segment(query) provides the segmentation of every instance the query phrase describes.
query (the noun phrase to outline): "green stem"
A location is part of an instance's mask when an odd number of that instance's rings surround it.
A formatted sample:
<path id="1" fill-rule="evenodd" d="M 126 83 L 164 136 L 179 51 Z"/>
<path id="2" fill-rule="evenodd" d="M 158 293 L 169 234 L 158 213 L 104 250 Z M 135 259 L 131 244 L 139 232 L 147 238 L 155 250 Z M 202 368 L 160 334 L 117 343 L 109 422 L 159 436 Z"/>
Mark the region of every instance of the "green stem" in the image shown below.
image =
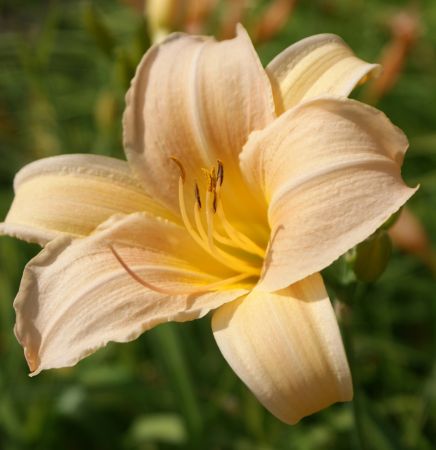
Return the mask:
<path id="1" fill-rule="evenodd" d="M 345 314 L 341 323 L 344 342 L 352 376 L 353 382 L 354 398 L 352 402 L 353 415 L 354 419 L 354 434 L 355 446 L 357 450 L 367 450 L 366 439 L 365 441 L 364 419 L 365 411 L 364 413 L 363 399 L 360 387 L 358 373 L 359 373 L 356 361 L 353 334 L 353 311 L 345 311 L 349 314 Z M 350 297 L 345 304 L 355 306 L 364 293 L 364 285 L 357 282 Z"/>
<path id="2" fill-rule="evenodd" d="M 203 428 L 202 417 L 198 405 L 194 389 L 184 355 L 184 351 L 176 324 L 166 324 L 166 325 L 158 327 L 149 333 L 154 341 L 158 350 L 157 354 L 166 370 L 168 376 L 179 404 L 180 410 L 186 422 L 189 436 L 189 449 L 195 449 L 200 448 Z"/>

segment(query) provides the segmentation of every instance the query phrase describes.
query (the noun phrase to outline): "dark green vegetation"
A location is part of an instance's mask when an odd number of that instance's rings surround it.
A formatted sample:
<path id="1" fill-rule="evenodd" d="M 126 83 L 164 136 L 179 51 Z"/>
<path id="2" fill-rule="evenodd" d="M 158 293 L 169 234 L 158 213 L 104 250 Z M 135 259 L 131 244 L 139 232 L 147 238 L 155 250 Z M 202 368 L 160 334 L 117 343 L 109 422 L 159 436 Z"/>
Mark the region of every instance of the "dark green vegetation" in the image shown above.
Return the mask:
<path id="1" fill-rule="evenodd" d="M 395 249 L 387 270 L 377 283 L 359 287 L 351 307 L 352 319 L 344 334 L 353 344 L 352 364 L 357 390 L 358 427 L 354 424 L 353 404 L 336 405 L 291 427 L 282 424 L 261 407 L 224 362 L 211 336 L 208 317 L 194 323 L 161 326 L 128 345 L 110 345 L 72 369 L 45 372 L 31 380 L 20 348 L 13 335 L 14 314 L 12 304 L 25 262 L 38 252 L 38 248 L 3 236 L 0 240 L 0 448 L 5 450 L 142 449 L 262 450 L 273 449 L 313 450 L 390 450 L 417 449 L 430 450 L 436 441 L 436 282 L 429 268 L 414 256 L 403 254 Z M 136 63 L 148 45 L 142 16 L 115 0 L 93 2 L 101 15 L 95 17 L 89 6 L 77 1 L 1 1 L 0 6 L 0 217 L 4 218 L 11 200 L 13 174 L 23 165 L 38 158 L 64 153 L 90 152 L 122 157 L 120 116 L 123 108 L 123 96 Z M 432 0 L 420 1 L 421 35 L 410 53 L 397 83 L 377 105 L 408 134 L 411 144 L 403 173 L 409 185 L 422 184 L 409 206 L 424 223 L 435 247 L 436 229 L 436 3 Z M 340 34 L 360 56 L 374 62 L 391 38 L 388 23 L 394 13 L 407 5 L 407 1 L 313 0 L 301 2 L 279 36 L 258 48 L 264 64 L 281 49 L 304 36 L 327 31 Z M 360 89 L 355 96 L 368 98 L 368 93 Z M 331 279 L 338 281 L 339 263 Z M 101 27 L 99 16 L 108 29 Z"/>

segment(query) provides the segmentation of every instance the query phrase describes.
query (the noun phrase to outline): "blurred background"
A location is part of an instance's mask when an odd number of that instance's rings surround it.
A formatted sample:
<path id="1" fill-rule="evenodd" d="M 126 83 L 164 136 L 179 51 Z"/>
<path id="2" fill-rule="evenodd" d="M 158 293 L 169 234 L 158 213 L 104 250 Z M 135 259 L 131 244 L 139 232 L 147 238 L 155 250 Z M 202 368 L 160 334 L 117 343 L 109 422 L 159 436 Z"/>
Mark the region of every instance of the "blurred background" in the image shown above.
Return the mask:
<path id="1" fill-rule="evenodd" d="M 231 38 L 238 20 L 247 27 L 264 64 L 288 45 L 306 36 L 324 32 L 338 33 L 361 58 L 384 64 L 385 72 L 378 80 L 356 90 L 353 96 L 383 110 L 408 136 L 411 144 L 402 173 L 409 185 L 422 185 L 390 233 L 395 246 L 388 268 L 377 282 L 365 285 L 364 293 L 351 308 L 353 367 L 360 420 L 360 440 L 351 404 L 334 405 L 292 427 L 282 424 L 261 407 L 226 364 L 214 342 L 208 317 L 191 323 L 162 325 L 129 344 L 111 344 L 71 369 L 45 372 L 31 379 L 21 349 L 13 334 L 14 315 L 12 304 L 25 263 L 38 252 L 38 247 L 3 236 L 0 240 L 0 450 L 97 449 L 304 450 L 391 450 L 436 448 L 436 291 L 434 254 L 436 232 L 436 1 L 367 0 L 161 1 L 157 8 L 149 3 L 148 23 L 143 0 L 48 1 L 0 0 L 0 219 L 4 218 L 13 197 L 12 182 L 16 170 L 35 159 L 59 154 L 92 152 L 123 158 L 120 119 L 123 110 L 124 96 L 135 67 L 151 40 L 174 29 Z M 339 267 L 326 274 L 329 280 L 347 279 Z M 161 13 L 169 3 L 172 14 Z"/>

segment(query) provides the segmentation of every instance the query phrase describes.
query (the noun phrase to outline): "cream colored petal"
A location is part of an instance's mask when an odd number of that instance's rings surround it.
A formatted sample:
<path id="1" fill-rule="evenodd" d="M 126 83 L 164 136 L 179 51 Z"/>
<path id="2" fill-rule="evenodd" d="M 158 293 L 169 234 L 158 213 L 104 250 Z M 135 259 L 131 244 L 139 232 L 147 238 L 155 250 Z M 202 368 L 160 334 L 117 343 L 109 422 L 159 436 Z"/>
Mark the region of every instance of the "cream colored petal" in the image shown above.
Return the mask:
<path id="1" fill-rule="evenodd" d="M 145 210 L 166 217 L 170 217 L 168 211 L 160 207 L 145 194 L 141 186 L 132 174 L 126 162 L 112 158 L 102 156 L 77 154 L 52 157 L 36 161 L 26 166 L 17 173 L 14 182 L 15 197 L 4 223 L 0 224 L 0 233 L 6 234 L 43 245 L 58 236 L 64 234 L 75 236 L 86 236 L 98 225 L 115 213 L 128 213 Z"/>
<path id="2" fill-rule="evenodd" d="M 209 38 L 179 34 L 173 34 L 161 44 L 151 48 L 141 61 L 126 99 L 127 105 L 124 116 L 124 143 L 127 157 L 133 169 L 139 173 L 147 192 L 161 201 L 175 212 L 178 212 L 177 184 L 179 176 L 178 168 L 168 159 L 172 156 L 177 157 L 185 168 L 190 193 L 192 192 L 194 179 L 202 183 L 204 178 L 200 168 L 210 168 L 219 159 L 223 161 L 226 174 L 226 187 L 223 195 L 229 197 L 228 206 L 233 202 L 235 196 L 227 193 L 238 191 L 238 196 L 242 197 L 244 193 L 239 174 L 238 156 L 251 131 L 262 128 L 274 119 L 274 107 L 270 83 L 259 61 L 245 30 L 239 26 L 236 38 L 219 42 Z"/>
<path id="3" fill-rule="evenodd" d="M 400 208 L 415 191 L 404 184 L 400 171 L 403 158 L 408 145 L 406 137 L 380 111 L 352 100 L 344 99 L 321 98 L 301 105 L 285 113 L 266 129 L 253 134 L 241 154 L 241 164 L 248 181 L 268 205 L 268 214 L 272 237 L 259 288 L 266 290 L 275 290 L 284 288 L 292 283 L 326 267 L 342 254 L 374 232 L 389 216 Z"/>
<path id="4" fill-rule="evenodd" d="M 215 283 L 229 274 L 215 263 L 194 244 L 183 228 L 170 222 L 139 213 L 117 220 L 111 220 L 90 237 L 73 240 L 68 237 L 61 237 L 49 243 L 42 252 L 29 262 L 25 269 L 19 292 L 14 303 L 17 315 L 15 333 L 24 350 L 31 371 L 36 374 L 45 369 L 72 366 L 110 341 L 123 342 L 133 340 L 143 332 L 163 322 L 193 320 L 247 292 L 240 284 L 217 288 L 215 292 L 204 291 L 207 284 Z M 109 244 L 113 245 L 117 252 L 133 271 L 157 290 L 152 290 L 136 282 L 120 264 L 110 250 Z"/>
<path id="5" fill-rule="evenodd" d="M 356 57 L 352 51 L 339 36 L 331 34 L 321 34 L 306 38 L 289 47 L 274 58 L 269 64 L 266 69 L 270 77 L 273 88 L 277 112 L 281 113 L 299 103 L 321 95 L 329 95 L 348 96 L 355 86 L 372 76 L 377 76 L 381 70 L 378 64 L 370 64 Z"/>
<path id="6" fill-rule="evenodd" d="M 304 417 L 320 410 L 336 402 L 351 400 L 353 396 L 351 378 L 347 361 L 335 316 L 320 275 L 315 274 L 281 291 L 274 293 L 254 291 L 244 298 L 228 303 L 214 312 L 212 323 L 213 332 L 218 345 L 224 356 L 232 368 L 267 409 L 281 420 L 287 423 L 294 424 Z"/>

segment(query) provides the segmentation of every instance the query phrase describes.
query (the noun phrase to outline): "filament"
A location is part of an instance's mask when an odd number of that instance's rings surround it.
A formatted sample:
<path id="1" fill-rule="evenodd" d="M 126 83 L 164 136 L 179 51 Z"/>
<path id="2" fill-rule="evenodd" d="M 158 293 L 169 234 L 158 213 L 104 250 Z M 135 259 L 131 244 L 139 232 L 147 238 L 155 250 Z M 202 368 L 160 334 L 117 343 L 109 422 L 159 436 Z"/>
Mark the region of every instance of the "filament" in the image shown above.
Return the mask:
<path id="1" fill-rule="evenodd" d="M 213 167 L 210 171 L 202 169 L 208 180 L 205 210 L 207 229 L 204 228 L 200 212 L 202 207 L 199 189 L 196 182 L 194 188 L 195 201 L 194 206 L 194 219 L 197 230 L 192 225 L 187 211 L 184 194 L 184 184 L 186 177 L 185 171 L 181 162 L 175 157 L 169 158 L 177 164 L 180 171 L 180 175 L 178 185 L 178 190 L 179 206 L 182 220 L 188 232 L 198 245 L 215 259 L 224 265 L 238 272 L 259 276 L 261 268 L 252 266 L 239 258 L 228 253 L 215 245 L 214 239 L 222 243 L 263 257 L 264 253 L 262 249 L 232 227 L 228 222 L 221 207 L 220 218 L 223 217 L 223 225 L 225 230 L 229 237 L 222 236 L 214 230 L 214 215 L 217 211 L 219 204 L 219 193 L 224 177 L 223 165 L 219 160 L 217 170 Z M 244 236 L 245 240 L 241 238 Z"/>
<path id="2" fill-rule="evenodd" d="M 196 226 L 203 241 L 207 241 L 208 239 L 207 234 L 204 228 L 201 217 L 200 212 L 200 208 L 198 204 L 197 203 L 194 207 L 194 217 Z"/>
<path id="3" fill-rule="evenodd" d="M 256 277 L 260 275 L 261 268 L 249 264 L 244 260 L 225 251 L 216 245 L 215 242 L 259 256 L 263 259 L 265 255 L 265 251 L 245 235 L 239 231 L 229 222 L 224 213 L 220 192 L 224 177 L 224 169 L 221 161 L 217 160 L 217 169 L 213 168 L 209 170 L 203 169 L 208 179 L 205 201 L 205 213 L 206 229 L 203 222 L 201 211 L 202 205 L 199 188 L 196 181 L 194 187 L 194 213 L 195 229 L 192 224 L 187 211 L 184 192 L 184 186 L 186 179 L 185 169 L 179 159 L 173 156 L 169 158 L 178 166 L 180 173 L 178 184 L 178 196 L 180 212 L 183 223 L 188 233 L 197 244 L 212 257 L 225 266 L 239 273 L 215 282 L 196 287 L 177 289 L 169 289 L 160 287 L 150 283 L 133 271 L 110 243 L 109 248 L 118 262 L 130 277 L 147 289 L 166 295 L 180 295 L 197 294 L 229 286 L 252 277 Z M 219 233 L 214 226 L 215 213 L 219 218 L 227 237 Z"/>
<path id="4" fill-rule="evenodd" d="M 194 207 L 194 214 L 195 224 L 201 237 L 204 241 L 208 242 L 208 236 L 203 225 L 201 217 L 201 201 L 198 196 L 198 200 Z M 213 228 L 212 234 L 214 239 L 222 244 L 232 247 L 236 248 L 240 248 L 239 244 L 233 240 L 223 236 L 214 229 Z M 198 190 L 198 186 L 196 185 L 195 193 L 199 195 Z"/>
<path id="5" fill-rule="evenodd" d="M 194 229 L 191 223 L 186 210 L 186 206 L 184 198 L 184 183 L 182 177 L 179 177 L 179 204 L 182 220 L 188 232 L 199 245 L 215 259 L 222 263 L 224 265 L 236 271 L 241 272 L 249 273 L 253 275 L 260 275 L 260 269 L 247 265 L 243 261 L 224 252 L 214 246 L 210 247 L 210 242 L 204 240 Z"/>
<path id="6" fill-rule="evenodd" d="M 226 217 L 223 209 L 222 204 L 220 193 L 221 184 L 217 185 L 216 195 L 217 201 L 216 210 L 219 218 L 226 232 L 231 239 L 236 242 L 239 247 L 247 251 L 247 252 L 255 254 L 263 258 L 265 257 L 265 251 L 254 242 L 250 239 L 244 234 L 240 232 L 230 223 Z"/>

